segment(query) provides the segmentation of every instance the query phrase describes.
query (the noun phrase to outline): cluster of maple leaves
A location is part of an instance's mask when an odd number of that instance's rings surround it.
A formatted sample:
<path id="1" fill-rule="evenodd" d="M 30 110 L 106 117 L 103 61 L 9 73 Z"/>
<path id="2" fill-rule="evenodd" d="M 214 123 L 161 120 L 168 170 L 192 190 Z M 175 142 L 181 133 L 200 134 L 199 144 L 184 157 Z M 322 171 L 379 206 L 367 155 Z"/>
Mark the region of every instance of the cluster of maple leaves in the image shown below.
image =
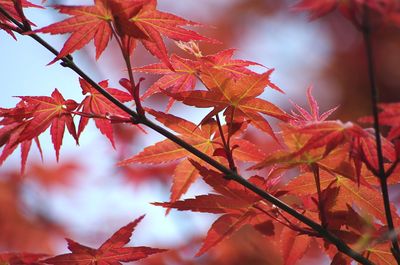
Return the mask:
<path id="1" fill-rule="evenodd" d="M 182 27 L 200 24 L 157 10 L 157 0 L 96 0 L 92 6 L 54 6 L 60 12 L 71 17 L 43 28 L 32 30 L 33 23 L 26 19 L 22 7 L 40 7 L 25 0 L 0 0 L 0 28 L 15 37 L 15 32 L 30 35 L 38 33 L 71 34 L 52 63 L 68 56 L 93 40 L 96 48 L 96 58 L 100 57 L 112 38 L 116 39 L 124 57 L 130 59 L 138 42 L 162 62 L 127 70 L 137 73 L 147 73 L 161 75 L 140 97 L 138 91 L 140 85 L 121 77 L 120 84 L 124 90 L 110 88 L 106 80 L 97 84 L 120 103 L 143 102 L 154 94 L 160 93 L 170 98 L 165 112 L 135 106 L 175 133 L 181 139 L 234 172 L 250 172 L 248 182 L 275 196 L 338 237 L 377 264 L 394 264 L 394 259 L 390 250 L 390 240 L 393 235 L 387 234 L 385 211 L 379 189 L 379 167 L 375 137 L 372 131 L 354 123 L 327 119 L 334 109 L 321 114 L 311 88 L 307 91 L 309 111 L 293 103 L 293 110 L 289 113 L 259 96 L 267 91 L 285 93 L 269 79 L 274 70 L 260 66 L 266 71 L 260 74 L 250 70 L 247 66 L 261 65 L 250 61 L 233 59 L 234 49 L 227 49 L 211 55 L 203 55 L 196 41 L 218 42 Z M 213 223 L 196 255 L 200 256 L 231 236 L 244 226 L 249 225 L 267 238 L 283 238 L 282 255 L 286 264 L 293 264 L 303 257 L 309 244 L 313 242 L 321 246 L 332 259 L 332 264 L 350 264 L 351 260 L 313 230 L 243 186 L 231 180 L 173 141 L 167 139 L 147 147 L 139 153 L 119 162 L 120 166 L 138 163 L 151 165 L 179 161 L 173 169 L 170 201 L 153 204 L 170 209 L 218 214 L 219 218 Z M 3 148 L 0 158 L 0 165 L 20 146 L 22 172 L 33 141 L 41 151 L 39 136 L 49 128 L 56 155 L 58 161 L 65 130 L 78 142 L 90 119 L 115 148 L 113 125 L 120 123 L 140 123 L 108 99 L 85 79 L 79 79 L 84 99 L 80 102 L 64 98 L 56 88 L 50 96 L 19 96 L 20 101 L 13 109 L 0 108 L 0 144 Z M 14 253 L 0 254 L 0 262 L 7 264 L 117 264 L 141 259 L 164 250 L 145 247 L 125 247 L 142 216 L 119 230 L 96 250 L 67 239 L 68 249 L 72 252 L 52 257 L 40 254 Z M 374 1 L 302 0 L 294 8 L 301 10 L 310 10 L 312 19 L 319 17 L 337 8 L 359 26 L 360 16 L 365 8 L 379 14 L 386 21 L 400 24 L 400 4 L 393 0 Z M 382 146 L 386 178 L 390 184 L 398 184 L 400 175 L 398 164 L 400 157 L 400 103 L 381 104 L 380 122 L 390 130 L 382 140 Z M 197 124 L 167 112 L 176 101 L 197 108 L 211 108 L 210 112 Z M 262 131 L 265 137 L 277 142 L 279 147 L 268 154 L 244 135 L 250 126 Z M 200 176 L 212 189 L 211 193 L 181 200 L 182 196 Z M 162 36 L 178 41 L 178 46 L 187 53 L 187 58 L 168 54 Z M 266 116 L 279 120 L 279 130 L 273 130 Z M 395 227 L 400 224 L 400 219 L 392 204 Z M 359 120 L 365 124 L 372 123 L 372 119 L 368 117 Z M 196 88 L 200 82 L 205 89 Z M 285 177 L 295 172 L 295 177 Z"/>

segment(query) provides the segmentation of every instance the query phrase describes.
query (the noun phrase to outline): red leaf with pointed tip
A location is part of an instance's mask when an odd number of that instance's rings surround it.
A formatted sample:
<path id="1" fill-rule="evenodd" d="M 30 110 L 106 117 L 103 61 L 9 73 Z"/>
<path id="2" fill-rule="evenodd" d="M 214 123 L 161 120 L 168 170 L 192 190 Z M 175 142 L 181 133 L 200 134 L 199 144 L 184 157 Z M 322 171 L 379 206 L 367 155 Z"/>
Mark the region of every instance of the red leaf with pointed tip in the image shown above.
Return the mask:
<path id="1" fill-rule="evenodd" d="M 15 1 L 11 0 L 0 0 L 0 6 L 9 14 L 18 21 L 22 23 L 24 23 L 25 18 L 22 13 L 22 17 L 19 11 L 15 8 Z M 11 30 L 7 27 L 1 25 L 3 24 L 12 28 L 15 28 L 15 25 L 8 20 L 4 15 L 0 14 L 0 29 L 3 29 L 15 39 L 15 36 L 12 30 Z M 41 6 L 37 5 L 34 4 L 26 0 L 19 0 L 17 4 L 19 4 L 21 8 L 30 8 L 28 7 L 42 8 Z M 31 21 L 27 21 L 29 24 L 34 25 Z"/>
<path id="2" fill-rule="evenodd" d="M 96 0 L 95 5 L 89 6 L 56 6 L 60 13 L 66 14 L 72 16 L 66 19 L 35 31 L 33 32 L 40 32 L 54 34 L 62 34 L 71 33 L 59 54 L 51 63 L 86 46 L 93 38 L 96 49 L 96 57 L 98 59 L 107 46 L 112 36 L 114 29 L 121 39 L 124 48 L 129 55 L 136 46 L 135 39 L 140 40 L 146 49 L 152 54 L 157 57 L 169 67 L 173 69 L 168 57 L 167 51 L 161 35 L 165 35 L 169 38 L 180 41 L 199 40 L 214 42 L 215 41 L 202 36 L 193 31 L 182 28 L 182 26 L 197 24 L 174 15 L 156 10 L 157 1 L 153 0 Z"/>
<path id="3" fill-rule="evenodd" d="M 320 178 L 322 190 L 326 189 L 330 184 L 333 188 L 337 187 L 339 192 L 337 196 L 341 199 L 335 202 L 334 208 L 337 210 L 347 210 L 347 204 L 355 205 L 360 209 L 372 215 L 376 218 L 383 222 L 385 221 L 385 211 L 383 205 L 382 197 L 380 195 L 380 191 L 372 187 L 368 187 L 364 185 L 358 185 L 355 181 L 339 175 L 331 175 L 321 170 Z M 299 176 L 289 182 L 286 188 L 290 193 L 302 196 L 306 196 L 317 193 L 314 177 L 310 172 Z M 394 207 L 392 204 L 391 206 L 395 213 Z M 394 218 L 398 218 L 397 213 Z"/>
<path id="4" fill-rule="evenodd" d="M 173 71 L 168 67 L 161 63 L 153 64 L 138 68 L 134 68 L 133 71 L 140 72 L 156 74 L 162 74 L 164 75 L 150 86 L 142 96 L 142 99 L 145 99 L 152 95 L 156 93 L 160 93 L 164 90 L 170 88 L 172 92 L 190 91 L 194 89 L 197 81 L 196 75 L 198 62 L 182 58 L 176 55 L 172 55 L 170 60 L 173 67 L 175 71 Z M 167 107 L 167 111 L 170 109 L 175 100 L 172 97 Z"/>
<path id="5" fill-rule="evenodd" d="M 59 156 L 59 152 L 62 142 L 66 125 L 69 132 L 78 143 L 78 138 L 75 129 L 71 112 L 77 108 L 78 104 L 72 100 L 65 100 L 56 88 L 50 97 L 42 96 L 20 96 L 21 100 L 14 109 L 0 109 L 0 117 L 3 117 L 0 124 L 4 126 L 0 130 L 0 144 L 5 146 L 0 157 L 0 165 L 14 151 L 19 144 L 21 144 L 21 168 L 23 173 L 26 161 L 30 148 L 32 140 L 35 140 L 41 154 L 41 149 L 38 136 L 50 127 L 50 132 L 52 140 L 56 153 L 57 161 Z"/>
<path id="6" fill-rule="evenodd" d="M 22 19 L 15 7 L 14 0 L 0 0 L 0 6 L 5 10 L 13 17 L 17 19 L 18 21 L 22 22 Z M 20 1 L 22 7 L 25 7 L 30 8 L 28 7 L 42 8 L 41 6 L 34 4 L 26 0 L 19 0 L 19 3 Z M 7 20 L 3 15 L 0 15 L 0 22 L 2 19 Z"/>
<path id="7" fill-rule="evenodd" d="M 82 94 L 86 96 L 80 105 L 80 109 L 83 113 L 96 116 L 101 116 L 105 118 L 94 118 L 95 123 L 100 132 L 108 138 L 115 149 L 115 146 L 111 121 L 107 119 L 108 116 L 113 115 L 117 115 L 129 118 L 125 113 L 95 89 L 86 81 L 80 78 L 79 80 L 82 90 Z M 132 96 L 126 92 L 113 88 L 108 88 L 108 80 L 103 80 L 99 84 L 102 88 L 121 102 L 127 102 L 132 100 Z M 85 116 L 81 116 L 78 129 L 78 137 L 82 133 L 86 126 L 89 120 L 89 118 Z"/>
<path id="8" fill-rule="evenodd" d="M 167 250 L 145 247 L 124 247 L 129 241 L 136 226 L 144 217 L 143 215 L 136 220 L 121 228 L 116 232 L 97 249 L 94 249 L 80 244 L 69 239 L 67 239 L 68 244 L 68 248 L 72 253 L 59 255 L 42 261 L 47 264 L 60 265 L 78 265 L 97 264 L 101 265 L 112 264 L 121 264 L 121 262 L 128 262 L 142 259 L 154 254 L 166 251 Z"/>
<path id="9" fill-rule="evenodd" d="M 156 1 L 151 1 L 151 3 L 146 5 L 135 15 L 129 18 L 129 22 L 131 23 L 145 34 L 146 38 L 140 39 L 145 48 L 151 53 L 162 61 L 171 69 L 173 68 L 169 60 L 165 45 L 162 39 L 161 34 L 173 40 L 186 42 L 191 41 L 206 41 L 214 43 L 219 43 L 217 41 L 204 37 L 193 31 L 182 28 L 182 26 L 191 25 L 199 25 L 199 24 L 182 18 L 172 14 L 163 12 L 156 10 Z M 131 24 L 124 24 L 130 26 Z"/>
<path id="10" fill-rule="evenodd" d="M 18 141 L 21 133 L 24 129 L 27 124 L 23 119 L 29 119 L 32 117 L 32 113 L 34 109 L 32 106 L 28 106 L 25 102 L 21 101 L 15 108 L 9 109 L 0 109 L 0 117 L 4 118 L 0 121 L 0 125 L 4 125 L 0 130 L 0 147 L 4 146 L 4 147 L 0 156 L 0 165 L 2 165 L 9 155 L 11 155 L 20 143 L 21 147 L 21 174 L 24 174 L 27 159 L 30 149 L 32 140 L 27 140 L 20 142 Z M 38 137 L 33 138 L 39 150 L 41 155 L 42 155 L 40 144 Z"/>
<path id="11" fill-rule="evenodd" d="M 59 151 L 62 143 L 65 127 L 66 127 L 78 144 L 78 137 L 75 130 L 75 127 L 72 116 L 70 112 L 76 109 L 78 105 L 74 100 L 65 100 L 58 90 L 56 88 L 50 97 L 40 96 L 19 96 L 28 106 L 34 106 L 35 110 L 31 113 L 27 113 L 28 117 L 32 117 L 24 122 L 27 122 L 18 138 L 17 142 L 21 142 L 34 139 L 50 127 L 50 132 L 56 155 L 57 161 L 59 158 Z"/>
<path id="12" fill-rule="evenodd" d="M 295 265 L 303 257 L 307 250 L 309 246 L 312 238 L 307 235 L 299 235 L 299 233 L 287 227 L 284 227 L 281 232 L 280 237 L 281 241 L 280 241 L 282 249 L 284 262 L 285 265 Z"/>
<path id="13" fill-rule="evenodd" d="M 223 71 L 209 70 L 206 74 L 202 74 L 201 78 L 209 91 L 196 91 L 175 93 L 166 92 L 171 96 L 177 100 L 182 101 L 184 104 L 201 108 L 214 108 L 202 121 L 206 121 L 213 116 L 223 110 L 225 110 L 225 115 L 228 116 L 227 120 L 231 120 L 231 115 L 236 120 L 250 120 L 254 126 L 266 132 L 275 138 L 275 136 L 269 124 L 259 113 L 268 115 L 284 121 L 289 120 L 289 115 L 272 103 L 256 97 L 260 95 L 267 86 L 271 85 L 269 78 L 273 70 L 270 70 L 263 74 L 254 74 L 245 76 L 235 80 L 230 77 L 228 73 Z"/>
<path id="14" fill-rule="evenodd" d="M 243 226 L 249 224 L 259 230 L 270 220 L 270 217 L 264 213 L 274 208 L 262 202 L 259 196 L 248 190 L 239 184 L 233 181 L 226 180 L 222 174 L 206 168 L 192 160 L 193 165 L 200 173 L 206 183 L 212 187 L 217 194 L 200 195 L 192 199 L 188 199 L 181 201 L 158 203 L 152 203 L 155 205 L 171 209 L 172 208 L 179 210 L 188 210 L 198 212 L 224 214 L 215 221 L 209 230 L 201 248 L 195 256 L 200 256 L 217 244 L 231 235 Z M 271 190 L 269 184 L 262 178 L 258 176 L 252 176 L 249 181 L 263 190 Z M 271 231 L 267 232 L 265 229 L 260 231 L 268 233 L 273 233 L 273 227 L 268 226 Z"/>
<path id="15" fill-rule="evenodd" d="M 99 58 L 102 53 L 107 46 L 112 36 L 112 30 L 109 23 L 112 21 L 112 16 L 111 12 L 107 7 L 107 1 L 103 0 L 96 0 L 94 6 L 65 6 L 59 5 L 55 7 L 60 13 L 70 15 L 72 17 L 45 27 L 34 31 L 35 32 L 58 34 L 72 33 L 65 43 L 59 54 L 51 63 L 80 49 L 89 43 L 93 38 L 96 48 L 96 58 Z"/>
<path id="16" fill-rule="evenodd" d="M 313 87 L 309 87 L 307 90 L 307 99 L 310 109 L 310 111 L 308 111 L 293 102 L 291 102 L 294 107 L 296 108 L 297 112 L 293 111 L 292 110 L 292 115 L 291 119 L 289 123 L 295 126 L 300 126 L 307 125 L 313 122 L 317 122 L 326 120 L 337 108 L 337 107 L 331 109 L 321 114 L 319 112 L 319 106 L 315 98 L 313 97 L 312 92 Z"/>
<path id="17" fill-rule="evenodd" d="M 379 114 L 379 123 L 384 126 L 389 126 L 390 130 L 387 137 L 390 140 L 400 138 L 400 103 L 396 102 L 398 103 L 383 103 L 379 104 L 379 109 L 380 107 L 381 111 Z M 373 118 L 371 117 L 365 117 L 360 119 L 358 119 L 362 122 L 372 124 L 373 122 Z"/>
<path id="18" fill-rule="evenodd" d="M 133 69 L 134 71 L 155 74 L 162 74 L 163 76 L 152 85 L 144 94 L 142 98 L 144 99 L 154 94 L 170 88 L 169 91 L 174 93 L 194 90 L 197 80 L 197 75 L 201 72 L 208 72 L 209 67 L 220 71 L 224 71 L 233 78 L 238 78 L 246 75 L 255 74 L 254 72 L 246 68 L 247 66 L 260 64 L 249 61 L 232 59 L 234 49 L 220 51 L 219 53 L 197 58 L 197 61 L 182 58 L 174 54 L 170 59 L 174 71 L 164 65 L 159 63 Z M 175 100 L 174 98 L 170 98 L 170 101 L 167 107 L 167 111 L 169 110 Z"/>
<path id="19" fill-rule="evenodd" d="M 246 68 L 246 67 L 254 65 L 263 66 L 255 62 L 245 60 L 235 59 L 231 59 L 236 49 L 229 49 L 225 50 L 219 52 L 215 54 L 204 56 L 200 58 L 200 62 L 203 69 L 205 70 L 210 67 L 219 70 L 225 71 L 231 74 L 232 77 L 237 78 L 241 77 L 241 76 L 254 74 L 254 72 Z"/>
<path id="20" fill-rule="evenodd" d="M 212 156 L 215 150 L 221 147 L 221 136 L 217 133 L 218 127 L 214 121 L 198 126 L 188 121 L 170 114 L 159 112 L 152 110 L 148 110 L 149 113 L 155 116 L 157 120 L 164 124 L 167 127 L 179 133 L 180 137 L 201 151 Z M 169 140 L 164 140 L 151 146 L 147 147 L 140 153 L 132 157 L 117 163 L 122 166 L 132 163 L 158 164 L 189 157 L 196 159 L 192 154 L 185 149 Z M 171 188 L 171 201 L 176 201 L 188 190 L 191 185 L 198 177 L 198 170 L 186 159 L 180 162 L 175 169 L 173 179 L 173 184 Z M 233 152 L 234 158 L 239 160 L 252 162 L 257 161 L 263 157 L 263 152 L 256 146 L 247 141 L 234 136 L 231 143 L 238 146 Z M 224 128 L 227 134 L 226 126 Z M 224 163 L 225 161 L 219 161 Z"/>

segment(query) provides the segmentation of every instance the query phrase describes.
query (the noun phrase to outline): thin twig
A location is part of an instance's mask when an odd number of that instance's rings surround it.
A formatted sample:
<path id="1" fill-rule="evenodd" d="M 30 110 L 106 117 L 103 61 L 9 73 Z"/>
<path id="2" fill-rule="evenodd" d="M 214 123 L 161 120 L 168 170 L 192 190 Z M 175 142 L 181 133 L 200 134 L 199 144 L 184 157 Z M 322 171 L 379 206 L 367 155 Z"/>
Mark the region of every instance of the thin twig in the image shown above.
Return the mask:
<path id="1" fill-rule="evenodd" d="M 139 90 L 140 82 L 137 84 L 135 83 L 132 71 L 132 66 L 130 61 L 129 48 L 131 47 L 124 47 L 123 43 L 122 43 L 121 39 L 117 33 L 114 28 L 110 22 L 110 26 L 112 30 L 114 36 L 119 46 L 125 63 L 127 68 L 129 79 L 130 85 L 132 90 L 132 94 L 136 107 L 136 111 L 139 116 L 144 116 L 145 114 L 144 108 L 142 107 L 140 99 Z"/>
<path id="2" fill-rule="evenodd" d="M 232 151 L 230 147 L 229 142 L 226 141 L 225 137 L 221 123 L 219 116 L 219 114 L 215 114 L 219 131 L 224 148 L 225 153 L 229 164 L 229 167 L 232 171 L 237 172 L 237 168 L 234 161 L 232 154 Z"/>
<path id="3" fill-rule="evenodd" d="M 60 59 L 63 62 L 63 66 L 70 68 L 90 84 L 100 93 L 122 110 L 132 117 L 132 123 L 137 124 L 143 124 L 164 136 L 215 168 L 227 176 L 226 177 L 242 185 L 258 195 L 262 198 L 284 211 L 308 226 L 319 234 L 328 241 L 336 246 L 339 251 L 347 255 L 362 264 L 367 265 L 373 265 L 374 263 L 349 247 L 346 243 L 317 223 L 296 211 L 296 210 L 282 201 L 249 182 L 237 173 L 229 169 L 211 157 L 202 152 L 183 140 L 167 130 L 149 120 L 144 116 L 140 116 L 134 111 L 115 98 L 101 87 L 73 62 L 71 56 L 67 56 Z M 36 34 L 30 34 L 29 36 L 34 39 L 44 47 L 57 56 L 59 52 Z M 4 15 L 19 27 L 24 30 L 23 25 L 13 18 L 0 5 L 0 13 Z"/>
<path id="4" fill-rule="evenodd" d="M 320 178 L 319 168 L 318 164 L 313 163 L 311 166 L 312 171 L 314 176 L 316 188 L 317 188 L 318 202 L 318 207 L 321 224 L 324 228 L 325 226 L 326 228 L 327 222 L 325 214 L 325 209 L 323 200 L 322 196 Z"/>
<path id="5" fill-rule="evenodd" d="M 371 35 L 371 26 L 369 20 L 369 10 L 368 6 L 364 3 L 364 12 L 362 32 L 366 50 L 366 54 L 368 63 L 368 73 L 370 86 L 372 109 L 373 115 L 376 144 L 378 163 L 378 173 L 377 177 L 379 178 L 384 205 L 386 217 L 389 233 L 395 232 L 392 214 L 391 212 L 389 195 L 387 181 L 387 174 L 385 173 L 383 153 L 382 150 L 382 144 L 380 132 L 379 116 L 378 111 L 378 89 L 376 83 L 376 79 L 374 67 L 373 53 Z M 398 264 L 400 264 L 400 250 L 397 236 L 391 237 L 392 247 L 392 253 Z"/>

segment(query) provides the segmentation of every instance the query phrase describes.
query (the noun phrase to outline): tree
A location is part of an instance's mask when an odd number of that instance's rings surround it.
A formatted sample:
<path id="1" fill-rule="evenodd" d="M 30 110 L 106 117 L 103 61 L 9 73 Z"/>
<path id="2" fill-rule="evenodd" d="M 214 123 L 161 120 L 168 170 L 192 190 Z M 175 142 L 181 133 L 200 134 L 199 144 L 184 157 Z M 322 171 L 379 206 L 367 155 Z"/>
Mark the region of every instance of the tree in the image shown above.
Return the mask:
<path id="1" fill-rule="evenodd" d="M 57 88 L 48 96 L 19 96 L 15 107 L 0 109 L 0 145 L 3 149 L 0 158 L 2 164 L 19 146 L 21 151 L 21 174 L 25 173 L 27 160 L 33 141 L 42 154 L 39 136 L 49 129 L 57 160 L 66 130 L 78 145 L 90 119 L 115 149 L 117 145 L 115 133 L 123 135 L 122 150 L 119 165 L 126 174 L 147 176 L 165 173 L 173 178 L 169 202 L 152 202 L 168 212 L 175 210 L 220 214 L 201 243 L 195 256 L 201 256 L 218 248 L 226 255 L 218 257 L 212 255 L 204 260 L 188 259 L 181 254 L 197 243 L 195 238 L 182 248 L 168 251 L 160 248 L 125 246 L 143 216 L 121 228 L 96 249 L 67 239 L 70 253 L 54 254 L 44 247 L 38 253 L 27 253 L 22 250 L 0 254 L 0 261 L 6 264 L 119 264 L 155 256 L 144 260 L 142 264 L 214 264 L 233 264 L 235 247 L 242 254 L 240 262 L 295 264 L 310 252 L 310 246 L 319 246 L 334 264 L 349 264 L 354 260 L 362 264 L 400 264 L 400 253 L 397 231 L 399 220 L 394 202 L 390 200 L 389 186 L 398 184 L 399 141 L 398 103 L 378 104 L 376 73 L 371 36 L 382 27 L 399 26 L 400 4 L 397 0 L 373 1 L 333 1 L 305 0 L 297 2 L 293 9 L 309 11 L 313 20 L 339 8 L 363 37 L 369 85 L 372 102 L 372 115 L 360 118 L 359 123 L 328 119 L 337 108 L 322 113 L 310 87 L 306 94 L 309 110 L 294 103 L 290 112 L 263 98 L 263 92 L 285 93 L 272 79 L 275 70 L 247 60 L 234 59 L 234 49 L 227 49 L 205 55 L 198 42 L 216 45 L 219 41 L 186 28 L 200 24 L 157 9 L 157 0 L 97 0 L 91 5 L 55 5 L 59 13 L 67 15 L 65 19 L 37 29 L 24 13 L 26 8 L 44 8 L 24 0 L 0 0 L 0 28 L 14 38 L 18 34 L 30 38 L 56 56 L 48 65 L 58 63 L 78 74 L 83 100 L 66 99 Z M 119 89 L 111 88 L 108 80 L 96 81 L 78 66 L 71 54 L 87 45 L 94 41 L 96 60 L 115 42 L 127 72 L 120 73 Z M 14 232 L 44 220 L 28 220 L 19 212 L 14 191 L 20 188 L 21 177 L 12 172 L 5 176 L 4 197 L 8 203 L 4 216 Z M 126 152 L 132 127 L 137 131 L 152 130 L 167 138 L 128 158 Z M 61 165 L 54 169 L 37 166 L 36 173 L 47 184 L 55 173 L 65 179 L 76 167 L 73 162 L 70 166 Z M 139 67 L 131 66 L 138 43 L 161 62 Z M 189 106 L 192 112 L 203 108 L 211 109 L 195 124 L 185 113 L 175 113 L 171 108 L 175 103 Z M 42 33 L 69 34 L 60 52 L 38 35 Z M 199 177 L 213 190 L 188 199 L 182 197 Z M 158 94 L 169 99 L 166 109 L 146 104 L 148 97 Z M 174 40 L 181 50 L 179 54 L 168 54 L 163 37 Z M 146 89 L 142 82 L 142 73 L 157 74 L 162 76 Z M 221 247 L 222 242 L 240 232 L 247 241 Z M 126 166 L 136 163 L 149 165 L 133 172 Z M 51 230 L 60 230 L 56 227 L 40 230 L 45 242 Z M 251 71 L 250 66 L 259 66 L 263 72 Z M 372 124 L 373 129 L 363 128 L 364 124 Z M 272 246 L 277 250 L 263 253 Z M 263 149 L 268 141 L 268 154 Z M 163 166 L 157 172 L 154 165 Z M 247 243 L 257 247 L 249 248 Z"/>

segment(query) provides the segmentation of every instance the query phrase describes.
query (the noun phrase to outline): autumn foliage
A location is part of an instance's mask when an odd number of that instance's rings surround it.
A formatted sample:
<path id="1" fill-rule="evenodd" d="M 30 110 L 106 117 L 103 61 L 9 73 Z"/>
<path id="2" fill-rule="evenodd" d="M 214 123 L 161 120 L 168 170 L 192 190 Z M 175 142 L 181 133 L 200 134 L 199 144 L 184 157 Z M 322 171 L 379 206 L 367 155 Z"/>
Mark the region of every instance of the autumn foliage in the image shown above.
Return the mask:
<path id="1" fill-rule="evenodd" d="M 42 8 L 44 13 L 48 7 L 23 0 L 0 0 L 0 28 L 12 37 L 30 37 L 55 56 L 48 66 L 57 63 L 76 72 L 80 87 L 74 88 L 82 93 L 83 100 L 66 99 L 57 88 L 48 96 L 17 96 L 19 102 L 12 108 L 0 108 L 0 166 L 19 148 L 21 155 L 20 174 L 10 171 L 0 179 L 0 204 L 8 205 L 0 215 L 0 264 L 20 265 L 117 264 L 141 260 L 141 264 L 296 264 L 319 248 L 334 265 L 349 264 L 355 261 L 361 264 L 400 264 L 399 232 L 400 218 L 397 205 L 388 190 L 400 182 L 400 103 L 378 103 L 371 34 L 379 29 L 400 26 L 400 2 L 396 0 L 300 0 L 291 5 L 292 11 L 307 11 L 313 21 L 337 9 L 350 21 L 364 39 L 368 79 L 372 98 L 371 115 L 360 117 L 356 122 L 330 119 L 338 106 L 322 112 L 310 86 L 306 91 L 307 108 L 291 101 L 291 110 L 267 100 L 269 95 L 286 93 L 273 81 L 275 70 L 253 61 L 235 58 L 235 49 L 223 49 L 209 54 L 200 48 L 202 44 L 217 45 L 220 41 L 202 35 L 193 29 L 204 25 L 158 10 L 157 0 L 95 0 L 93 5 L 51 6 L 66 17 L 40 29 L 24 13 L 25 8 Z M 187 238 L 187 244 L 167 250 L 162 247 L 129 246 L 130 239 L 139 222 L 152 222 L 143 215 L 118 230 L 96 249 L 66 238 L 69 253 L 55 253 L 47 238 L 53 236 L 68 236 L 64 230 L 40 216 L 35 219 L 26 219 L 17 209 L 16 197 L 26 174 L 47 186 L 70 185 L 67 177 L 80 167 L 60 159 L 60 151 L 66 132 L 78 144 L 91 121 L 116 151 L 119 160 L 116 167 L 127 176 L 134 176 L 145 181 L 156 175 L 165 183 L 171 180 L 170 195 L 164 202 L 150 202 L 149 207 L 164 207 L 167 214 L 174 210 L 218 214 L 204 238 Z M 95 48 L 95 58 L 99 59 L 105 50 L 114 47 L 126 65 L 120 73 L 119 88 L 110 87 L 110 80 L 94 80 L 80 68 L 72 55 L 93 41 Z M 43 152 L 39 138 L 45 131 L 49 131 L 59 165 L 53 168 L 27 162 L 32 146 L 36 145 L 41 156 Z M 29 227 L 37 227 L 35 238 L 42 238 L 34 251 L 3 246 L 1 242 L 20 233 L 29 237 Z M 133 155 L 128 147 L 137 136 L 152 130 L 166 137 Z M 135 53 L 139 44 L 160 62 L 136 67 Z M 41 38 L 42 34 L 67 34 L 66 41 L 59 52 Z M 185 196 L 192 185 L 200 179 L 209 187 L 211 192 L 190 197 Z M 174 105 L 184 105 L 194 113 L 201 109 L 203 114 L 199 122 L 191 121 L 191 114 L 175 112 Z M 164 42 L 166 38 L 175 41 L 177 54 L 170 54 Z M 167 99 L 166 107 L 147 103 L 156 96 Z M 150 86 L 143 85 L 144 73 L 158 76 Z M 196 247 L 195 258 L 186 254 Z"/>

